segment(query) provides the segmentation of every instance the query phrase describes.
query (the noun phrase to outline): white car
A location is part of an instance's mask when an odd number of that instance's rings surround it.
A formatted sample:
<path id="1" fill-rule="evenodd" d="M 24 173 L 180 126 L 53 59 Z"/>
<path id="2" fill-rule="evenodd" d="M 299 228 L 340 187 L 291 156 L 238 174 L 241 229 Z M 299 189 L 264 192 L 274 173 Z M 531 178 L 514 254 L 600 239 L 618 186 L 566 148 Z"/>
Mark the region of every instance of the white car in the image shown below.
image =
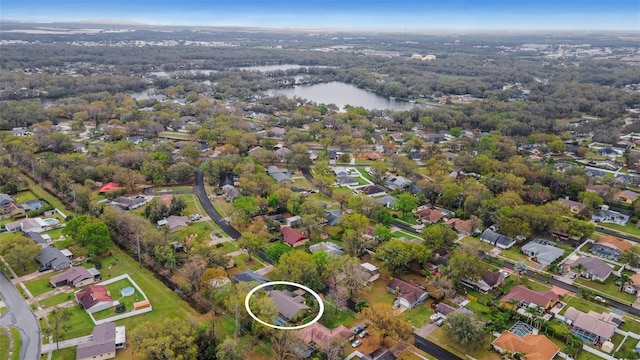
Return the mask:
<path id="1" fill-rule="evenodd" d="M 355 348 L 361 345 L 362 344 L 362 340 L 358 340 L 360 339 L 356 340 L 350 345 L 354 348 Z"/>

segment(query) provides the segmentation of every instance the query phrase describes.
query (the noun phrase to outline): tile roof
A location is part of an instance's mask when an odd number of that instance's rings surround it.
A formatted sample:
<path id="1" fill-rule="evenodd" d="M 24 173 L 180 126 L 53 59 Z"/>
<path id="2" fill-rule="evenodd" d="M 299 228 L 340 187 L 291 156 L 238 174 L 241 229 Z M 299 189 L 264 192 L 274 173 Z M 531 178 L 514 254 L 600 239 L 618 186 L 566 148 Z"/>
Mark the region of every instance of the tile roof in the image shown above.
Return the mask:
<path id="1" fill-rule="evenodd" d="M 596 243 L 600 244 L 609 245 L 613 246 L 621 251 L 625 251 L 632 247 L 632 246 L 631 242 L 625 240 L 619 239 L 613 236 L 601 236 L 597 239 Z"/>
<path id="2" fill-rule="evenodd" d="M 504 350 L 510 351 L 511 353 L 520 352 L 525 354 L 527 360 L 552 360 L 561 348 L 556 345 L 544 335 L 539 335 L 527 334 L 522 338 L 508 331 L 504 331 L 492 344 Z"/>
<path id="3" fill-rule="evenodd" d="M 298 242 L 307 240 L 309 239 L 300 232 L 290 227 L 282 227 L 280 231 L 283 236 L 285 242 L 290 245 L 292 246 Z"/>
<path id="4" fill-rule="evenodd" d="M 525 301 L 529 303 L 535 304 L 541 307 L 545 307 L 550 302 L 555 303 L 558 299 L 558 295 L 550 291 L 534 291 L 529 289 L 521 285 L 519 285 L 512 288 L 510 292 L 503 297 L 499 301 L 507 303 L 513 299 L 519 301 Z"/>
<path id="5" fill-rule="evenodd" d="M 76 297 L 83 305 L 84 309 L 89 309 L 100 302 L 104 302 L 113 301 L 109 293 L 104 285 L 91 285 L 76 293 Z"/>

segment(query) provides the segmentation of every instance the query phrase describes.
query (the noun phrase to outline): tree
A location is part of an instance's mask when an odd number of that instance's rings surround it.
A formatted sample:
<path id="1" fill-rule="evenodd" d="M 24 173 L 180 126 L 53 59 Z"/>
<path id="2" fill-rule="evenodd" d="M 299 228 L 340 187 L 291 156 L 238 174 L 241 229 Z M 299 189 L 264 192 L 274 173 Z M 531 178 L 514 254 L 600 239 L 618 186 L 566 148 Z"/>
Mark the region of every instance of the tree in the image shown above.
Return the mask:
<path id="1" fill-rule="evenodd" d="M 465 348 L 475 349 L 480 345 L 485 334 L 485 325 L 475 317 L 474 313 L 455 311 L 447 315 L 447 321 L 445 324 L 444 331 L 447 336 L 458 344 Z"/>
<path id="2" fill-rule="evenodd" d="M 404 193 L 397 196 L 397 207 L 402 213 L 402 219 L 404 219 L 407 212 L 410 212 L 414 210 L 417 206 L 417 200 L 413 195 Z"/>
<path id="3" fill-rule="evenodd" d="M 375 303 L 370 305 L 370 307 L 364 309 L 356 316 L 359 320 L 370 324 L 371 333 L 377 333 L 380 337 L 380 343 L 384 342 L 385 339 L 390 338 L 397 340 L 402 340 L 406 341 L 412 336 L 413 330 L 412 326 L 401 316 L 397 316 L 391 306 L 391 304 L 383 303 Z"/>
<path id="4" fill-rule="evenodd" d="M 374 222 L 385 226 L 385 227 L 390 225 L 393 221 L 393 216 L 390 211 L 386 208 L 385 207 L 381 207 L 376 210 L 372 213 L 372 218 Z"/>
<path id="5" fill-rule="evenodd" d="M 98 221 L 100 222 L 91 222 L 86 224 L 79 228 L 76 240 L 82 245 L 86 247 L 90 254 L 96 255 L 100 255 L 106 252 L 112 244 L 111 236 L 108 228 L 104 222 Z"/>
<path id="6" fill-rule="evenodd" d="M 247 231 L 241 233 L 241 237 L 237 241 L 238 246 L 247 250 L 248 256 L 249 261 L 252 261 L 252 254 L 257 251 L 263 248 L 268 242 L 268 238 L 261 234 L 257 234 L 254 232 L 245 232 Z"/>
<path id="7" fill-rule="evenodd" d="M 364 309 L 369 307 L 370 306 L 368 301 L 366 300 L 359 300 L 355 305 L 355 311 L 358 312 L 358 313 L 363 311 Z"/>
<path id="8" fill-rule="evenodd" d="M 392 236 L 391 230 L 387 227 L 382 225 L 376 225 L 374 229 L 374 239 L 378 244 L 383 243 L 390 240 Z"/>
<path id="9" fill-rule="evenodd" d="M 144 358 L 148 359 L 169 360 L 193 360 L 197 359 L 198 349 L 196 342 L 197 332 L 194 325 L 184 320 L 174 318 L 150 323 L 143 326 L 138 326 L 131 331 L 131 342 L 134 350 L 140 352 Z"/>
<path id="10" fill-rule="evenodd" d="M 227 336 L 223 342 L 219 346 L 216 353 L 217 360 L 243 360 L 247 358 L 244 352 L 244 347 L 240 345 L 238 340 L 231 337 Z"/>
<path id="11" fill-rule="evenodd" d="M 527 267 L 527 266 L 523 261 L 519 261 L 514 265 L 514 269 L 518 278 L 518 282 L 520 280 L 520 276 L 524 273 L 526 273 Z"/>
<path id="12" fill-rule="evenodd" d="M 273 272 L 273 278 L 279 280 L 295 282 L 306 286 L 317 291 L 323 287 L 317 268 L 317 266 L 311 254 L 303 251 L 291 251 L 286 253 L 282 254 L 278 262 L 278 266 Z"/>
<path id="13" fill-rule="evenodd" d="M 181 215 L 183 210 L 187 207 L 186 201 L 182 198 L 175 196 L 171 198 L 170 204 L 168 210 L 168 215 L 173 215 L 177 216 Z"/>
<path id="14" fill-rule="evenodd" d="M 179 162 L 172 165 L 167 169 L 167 176 L 170 181 L 178 183 L 185 182 L 191 178 L 195 175 L 196 168 L 192 165 L 187 162 Z"/>
<path id="15" fill-rule="evenodd" d="M 456 251 L 451 257 L 449 261 L 449 274 L 454 281 L 467 280 L 473 281 L 479 279 L 484 268 L 477 254 L 471 254 L 461 251 Z"/>
<path id="16" fill-rule="evenodd" d="M 425 241 L 425 245 L 429 248 L 433 249 L 437 249 L 450 246 L 457 238 L 457 233 L 453 230 L 446 224 L 434 224 L 424 228 L 422 232 L 422 236 Z"/>
<path id="17" fill-rule="evenodd" d="M 587 269 L 585 265 L 581 263 L 578 263 L 572 267 L 573 270 L 581 276 L 584 274 Z"/>
<path id="18" fill-rule="evenodd" d="M 625 263 L 629 266 L 636 268 L 640 267 L 640 245 L 635 245 L 623 252 L 620 257 L 620 262 Z"/>
<path id="19" fill-rule="evenodd" d="M 296 354 L 296 349 L 304 346 L 299 337 L 294 333 L 290 331 L 284 330 L 277 330 L 270 338 L 271 342 L 271 346 L 276 360 L 280 360 L 297 359 Z"/>
<path id="20" fill-rule="evenodd" d="M 208 263 L 198 254 L 193 255 L 189 256 L 182 269 L 182 273 L 186 279 L 189 283 L 192 291 L 196 292 L 200 290 L 201 281 L 202 277 Z"/>
<path id="21" fill-rule="evenodd" d="M 32 263 L 40 250 L 40 246 L 34 243 L 34 241 L 27 237 L 21 234 L 13 234 L 0 240 L 0 253 L 12 268 L 20 268 L 23 272 L 27 270 L 28 265 Z"/>
<path id="22" fill-rule="evenodd" d="M 422 264 L 428 261 L 430 254 L 428 250 L 424 245 L 410 242 L 405 242 L 399 239 L 392 239 L 387 242 L 379 246 L 374 257 L 385 261 L 385 266 L 391 270 L 393 275 L 396 275 L 407 270 L 411 264 L 416 263 Z"/>
<path id="23" fill-rule="evenodd" d="M 144 176 L 137 171 L 130 169 L 126 168 L 122 168 L 114 175 L 113 180 L 118 183 L 125 187 L 128 192 L 134 192 L 136 185 L 142 183 L 144 180 Z"/>
<path id="24" fill-rule="evenodd" d="M 64 339 L 67 331 L 72 327 L 67 323 L 71 316 L 70 310 L 66 308 L 62 308 L 55 306 L 49 313 L 50 326 L 44 329 L 45 335 L 51 336 L 56 343 L 57 350 L 59 350 L 59 341 Z"/>

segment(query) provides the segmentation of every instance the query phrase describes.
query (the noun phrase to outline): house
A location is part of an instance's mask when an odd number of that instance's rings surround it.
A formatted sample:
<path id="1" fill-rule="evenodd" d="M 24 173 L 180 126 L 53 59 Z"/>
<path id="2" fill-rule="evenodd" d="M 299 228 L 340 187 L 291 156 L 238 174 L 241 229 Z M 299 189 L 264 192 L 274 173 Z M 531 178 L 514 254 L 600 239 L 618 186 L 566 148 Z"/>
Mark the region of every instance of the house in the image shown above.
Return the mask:
<path id="1" fill-rule="evenodd" d="M 632 244 L 628 241 L 619 239 L 613 236 L 600 236 L 595 243 L 591 243 L 590 251 L 594 254 L 600 257 L 611 260 L 618 262 L 619 256 L 625 251 L 632 247 Z"/>
<path id="2" fill-rule="evenodd" d="M 572 327 L 570 329 L 572 333 L 579 337 L 584 341 L 590 344 L 600 345 L 606 341 L 610 341 L 614 334 L 615 330 L 622 322 L 621 318 L 617 315 L 610 313 L 602 314 L 591 311 L 585 313 L 570 306 L 564 314 L 565 321 Z"/>
<path id="3" fill-rule="evenodd" d="M 559 258 L 564 255 L 564 250 L 555 246 L 556 243 L 542 239 L 534 239 L 526 244 L 521 248 L 521 252 L 530 257 L 535 258 L 537 262 L 545 266 L 548 266 Z"/>
<path id="4" fill-rule="evenodd" d="M 453 218 L 446 221 L 446 225 L 447 225 L 458 232 L 458 233 L 462 235 L 467 236 L 471 235 L 477 229 L 474 229 L 470 220 L 462 220 L 458 218 Z"/>
<path id="5" fill-rule="evenodd" d="M 104 285 L 89 285 L 83 290 L 76 292 L 76 298 L 82 305 L 85 310 L 90 313 L 94 313 L 111 307 L 115 305 L 115 303 L 109 292 Z"/>
<path id="6" fill-rule="evenodd" d="M 443 219 L 445 215 L 441 211 L 434 209 L 425 208 L 417 211 L 414 214 L 418 222 L 422 224 L 432 224 L 437 222 Z"/>
<path id="7" fill-rule="evenodd" d="M 22 232 L 26 233 L 31 232 L 35 232 L 39 233 L 48 230 L 49 224 L 39 217 L 34 218 L 30 218 L 22 219 L 20 227 Z"/>
<path id="8" fill-rule="evenodd" d="M 292 152 L 289 148 L 285 147 L 283 147 L 275 151 L 276 156 L 280 159 L 283 159 L 287 157 Z"/>
<path id="9" fill-rule="evenodd" d="M 39 233 L 33 232 L 29 232 L 25 235 L 35 241 L 35 243 L 39 245 L 43 248 L 45 247 L 49 247 L 51 244 L 51 238 L 47 235 L 48 239 L 44 236 L 43 236 Z"/>
<path id="10" fill-rule="evenodd" d="M 593 184 L 589 184 L 585 186 L 586 191 L 588 192 L 592 192 L 602 196 L 606 195 L 608 188 L 606 185 Z"/>
<path id="11" fill-rule="evenodd" d="M 436 306 L 435 311 L 435 312 L 443 316 L 445 316 L 452 312 L 456 310 L 456 309 L 451 306 L 444 303 L 440 303 Z"/>
<path id="12" fill-rule="evenodd" d="M 28 131 L 26 127 L 14 127 L 16 128 L 12 128 L 11 133 L 12 135 L 17 136 L 26 136 L 31 135 L 31 132 Z"/>
<path id="13" fill-rule="evenodd" d="M 375 200 L 382 205 L 388 208 L 395 209 L 397 205 L 397 198 L 393 196 L 389 195 L 388 195 L 380 197 Z"/>
<path id="14" fill-rule="evenodd" d="M 294 216 L 293 216 L 286 218 L 285 217 L 285 222 L 286 226 L 292 227 L 296 227 L 300 225 L 301 223 L 301 217 L 298 215 Z"/>
<path id="15" fill-rule="evenodd" d="M 615 199 L 620 202 L 623 203 L 628 204 L 632 204 L 635 199 L 640 195 L 630 190 L 624 190 L 619 192 L 615 195 Z"/>
<path id="16" fill-rule="evenodd" d="M 496 271 L 496 272 L 485 270 L 482 274 L 480 279 L 476 280 L 471 280 L 463 279 L 461 282 L 462 284 L 471 288 L 476 289 L 484 293 L 486 293 L 498 286 L 504 281 L 504 277 L 501 272 Z"/>
<path id="17" fill-rule="evenodd" d="M 640 296 L 640 274 L 636 273 L 634 273 L 631 277 L 631 283 L 629 284 L 625 284 L 623 288 L 624 291 L 628 293 L 633 294 L 637 296 Z"/>
<path id="18" fill-rule="evenodd" d="M 298 335 L 304 343 L 312 347 L 318 346 L 324 349 L 330 349 L 334 341 L 345 342 L 354 335 L 352 330 L 343 325 L 341 325 L 332 330 L 327 328 L 318 322 L 317 322 L 301 330 Z"/>
<path id="19" fill-rule="evenodd" d="M 332 210 L 325 210 L 327 225 L 332 226 L 334 226 L 338 224 L 340 220 L 342 213 L 343 212 L 339 209 L 336 209 Z"/>
<path id="20" fill-rule="evenodd" d="M 43 200 L 37 199 L 30 199 L 32 200 L 28 200 L 21 204 L 22 208 L 26 211 L 37 210 L 45 206 L 45 202 Z"/>
<path id="21" fill-rule="evenodd" d="M 71 267 L 62 273 L 54 276 L 50 278 L 50 283 L 55 287 L 70 285 L 77 288 L 92 284 L 94 283 L 95 277 L 86 269 L 82 267 Z"/>
<path id="22" fill-rule="evenodd" d="M 172 233 L 177 231 L 183 228 L 188 226 L 189 222 L 188 218 L 185 216 L 178 216 L 172 215 L 162 220 L 158 220 L 157 223 L 158 227 L 167 226 Z"/>
<path id="23" fill-rule="evenodd" d="M 401 143 L 404 141 L 404 137 L 402 133 L 391 133 L 393 134 L 389 134 L 389 135 L 393 141 L 394 141 L 397 143 Z"/>
<path id="24" fill-rule="evenodd" d="M 557 200 L 558 203 L 566 207 L 568 207 L 571 212 L 575 214 L 581 213 L 586 207 L 586 205 L 580 202 L 575 201 L 571 200 L 567 197 L 566 198 L 562 198 Z"/>
<path id="25" fill-rule="evenodd" d="M 2 219 L 22 217 L 25 215 L 25 209 L 21 206 L 20 206 L 13 202 L 9 202 L 4 205 L 0 205 L 0 219 Z"/>
<path id="26" fill-rule="evenodd" d="M 349 175 L 349 171 L 344 167 L 340 166 L 331 167 L 334 174 L 336 177 L 337 178 L 344 176 L 348 176 Z"/>
<path id="27" fill-rule="evenodd" d="M 254 271 L 250 270 L 246 270 L 244 271 L 236 274 L 232 276 L 232 280 L 237 283 L 242 282 L 255 282 L 259 284 L 263 284 L 269 282 L 269 280 L 263 276 L 254 272 Z M 267 288 L 268 291 L 271 288 Z"/>
<path id="28" fill-rule="evenodd" d="M 268 130 L 267 131 L 267 136 L 271 138 L 280 139 L 282 139 L 284 136 L 286 132 L 287 131 L 283 128 L 279 127 L 274 127 Z"/>
<path id="29" fill-rule="evenodd" d="M 229 202 L 232 202 L 241 197 L 241 194 L 239 190 L 234 187 L 233 187 L 225 189 L 224 191 L 224 195 L 225 199 Z"/>
<path id="30" fill-rule="evenodd" d="M 378 279 L 380 276 L 378 269 L 379 268 L 374 265 L 369 263 L 362 263 L 361 266 L 366 272 L 368 274 L 368 278 L 365 282 L 365 284 L 369 284 Z"/>
<path id="31" fill-rule="evenodd" d="M 100 188 L 98 193 L 101 194 L 120 189 L 120 187 L 118 183 L 112 182 L 108 182 L 110 183 L 105 184 Z"/>
<path id="32" fill-rule="evenodd" d="M 401 189 L 406 188 L 411 186 L 411 181 L 404 177 L 403 176 L 389 175 L 385 180 L 385 186 L 392 190 Z"/>
<path id="33" fill-rule="evenodd" d="M 280 316 L 277 322 L 281 322 L 283 325 L 289 322 L 298 320 L 301 317 L 311 308 L 305 304 L 305 299 L 302 295 L 297 295 L 287 290 L 270 290 L 268 296 L 272 298 L 279 312 Z"/>
<path id="34" fill-rule="evenodd" d="M 359 185 L 359 184 L 358 180 L 348 175 L 344 175 L 336 178 L 336 184 L 339 186 L 355 186 Z"/>
<path id="35" fill-rule="evenodd" d="M 504 332 L 490 344 L 500 353 L 508 352 L 512 354 L 519 353 L 528 360 L 550 360 L 554 359 L 561 349 L 545 336 L 537 334 L 537 330 L 523 322 L 518 322 L 509 330 Z M 533 333 L 535 330 L 536 334 Z"/>
<path id="36" fill-rule="evenodd" d="M 375 161 L 381 160 L 381 155 L 376 152 L 370 152 L 363 155 L 363 156 L 366 160 Z"/>
<path id="37" fill-rule="evenodd" d="M 140 207 L 147 203 L 146 197 L 139 195 L 134 197 L 118 197 L 112 200 L 111 204 L 117 206 L 123 210 L 127 211 L 135 209 Z"/>
<path id="38" fill-rule="evenodd" d="M 514 239 L 498 233 L 488 228 L 484 230 L 480 236 L 480 239 L 483 241 L 491 244 L 502 249 L 507 249 L 511 247 L 515 244 L 516 240 Z"/>
<path id="39" fill-rule="evenodd" d="M 126 335 L 125 326 L 116 326 L 116 324 L 112 322 L 108 322 L 102 324 L 96 325 L 92 333 L 91 340 L 85 343 L 82 343 L 77 346 L 76 355 L 76 360 L 110 359 L 116 357 L 116 349 L 123 349 L 126 345 Z"/>
<path id="40" fill-rule="evenodd" d="M 616 157 L 624 155 L 624 151 L 620 149 L 616 149 L 607 147 L 607 148 L 598 149 L 597 154 L 600 156 L 611 158 L 614 161 Z"/>
<path id="41" fill-rule="evenodd" d="M 417 306 L 425 301 L 428 297 L 428 293 L 420 288 L 416 286 L 397 278 L 393 278 L 387 285 L 388 292 L 393 294 L 397 297 L 397 301 L 400 305 L 411 309 Z"/>
<path id="42" fill-rule="evenodd" d="M 280 229 L 280 232 L 283 237 L 284 242 L 290 246 L 297 247 L 305 244 L 310 240 L 300 232 L 290 227 L 285 226 Z"/>
<path id="43" fill-rule="evenodd" d="M 507 294 L 500 299 L 500 303 L 504 306 L 509 306 L 514 301 L 518 306 L 527 307 L 534 303 L 537 307 L 547 310 L 553 307 L 558 302 L 558 295 L 551 291 L 533 291 L 522 285 L 518 285 L 513 287 Z"/>
<path id="44" fill-rule="evenodd" d="M 595 223 L 602 222 L 611 222 L 623 226 L 625 226 L 628 221 L 630 216 L 617 211 L 609 210 L 609 207 L 606 205 L 602 205 L 601 209 L 600 209 L 593 214 L 591 218 Z"/>
<path id="45" fill-rule="evenodd" d="M 19 221 L 10 222 L 5 224 L 4 226 L 7 232 L 13 232 L 20 231 L 21 229 L 22 220 L 17 220 Z"/>
<path id="46" fill-rule="evenodd" d="M 319 252 L 324 252 L 330 255 L 340 256 L 345 254 L 341 246 L 338 245 L 330 242 L 320 242 L 309 247 L 309 251 L 312 253 Z"/>
<path id="47" fill-rule="evenodd" d="M 386 190 L 384 187 L 377 185 L 367 185 L 353 190 L 354 194 L 362 194 L 366 195 L 370 197 L 374 197 L 386 195 Z"/>
<path id="48" fill-rule="evenodd" d="M 586 270 L 581 271 L 581 276 L 582 276 L 588 279 L 600 281 L 604 282 L 609 276 L 613 271 L 611 266 L 602 260 L 598 258 L 594 257 L 581 257 L 572 264 L 572 268 L 575 270 L 577 265 L 582 264 Z"/>
<path id="49" fill-rule="evenodd" d="M 288 170 L 286 169 L 282 169 L 275 166 L 270 166 L 267 168 L 267 172 L 277 183 L 281 183 L 286 181 L 291 182 L 292 180 L 291 176 Z"/>
<path id="50" fill-rule="evenodd" d="M 4 193 L 0 193 L 0 206 L 3 206 L 11 203 L 15 203 L 15 200 L 9 195 Z"/>
<path id="51" fill-rule="evenodd" d="M 63 254 L 62 251 L 54 247 L 46 247 L 41 249 L 38 256 L 38 260 L 40 264 L 44 267 L 48 267 L 54 270 L 59 271 L 71 267 L 71 263 L 70 259 Z"/>

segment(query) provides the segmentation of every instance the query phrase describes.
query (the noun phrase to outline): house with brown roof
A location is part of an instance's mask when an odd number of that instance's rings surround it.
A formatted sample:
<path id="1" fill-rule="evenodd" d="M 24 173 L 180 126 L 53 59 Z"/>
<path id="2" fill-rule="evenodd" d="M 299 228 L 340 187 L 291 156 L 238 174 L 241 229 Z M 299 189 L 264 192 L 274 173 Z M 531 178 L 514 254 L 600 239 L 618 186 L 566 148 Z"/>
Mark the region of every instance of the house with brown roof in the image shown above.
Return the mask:
<path id="1" fill-rule="evenodd" d="M 471 280 L 465 279 L 461 280 L 461 283 L 466 286 L 480 291 L 486 293 L 490 291 L 501 284 L 504 280 L 504 276 L 499 271 L 493 272 L 494 271 L 485 270 L 482 274 L 480 279 L 476 280 Z"/>
<path id="2" fill-rule="evenodd" d="M 77 288 L 92 284 L 94 283 L 95 277 L 88 270 L 83 267 L 73 267 L 68 269 L 62 273 L 54 276 L 50 278 L 50 283 L 55 287 L 69 285 Z"/>
<path id="3" fill-rule="evenodd" d="M 354 334 L 353 331 L 343 325 L 341 325 L 332 330 L 317 322 L 301 330 L 298 335 L 304 343 L 312 347 L 316 345 L 324 349 L 329 349 L 332 345 L 334 341 L 344 342 L 351 338 Z"/>
<path id="4" fill-rule="evenodd" d="M 470 235 L 475 231 L 470 220 L 462 220 L 458 218 L 453 218 L 446 221 L 446 225 L 455 230 L 460 234 L 466 236 Z"/>
<path id="5" fill-rule="evenodd" d="M 581 212 L 585 209 L 586 209 L 586 205 L 580 202 L 575 201 L 571 200 L 567 197 L 566 198 L 562 198 L 557 200 L 558 203 L 568 208 L 572 213 L 577 214 Z"/>
<path id="6" fill-rule="evenodd" d="M 120 189 L 120 187 L 118 183 L 112 182 L 108 182 L 110 183 L 105 184 L 100 188 L 98 193 L 101 194 L 116 190 Z"/>
<path id="7" fill-rule="evenodd" d="M 541 308 L 548 310 L 558 302 L 558 295 L 551 291 L 534 291 L 529 289 L 522 285 L 518 285 L 513 287 L 510 292 L 500 299 L 500 303 L 504 306 L 511 307 L 511 302 L 515 301 L 518 306 L 530 306 L 530 304 L 534 304 Z"/>
<path id="8" fill-rule="evenodd" d="M 580 275 L 588 279 L 593 280 L 605 282 L 613 270 L 611 266 L 602 260 L 598 258 L 594 257 L 582 257 L 577 260 L 571 265 L 574 270 L 578 264 L 582 264 L 584 268 Z"/>
<path id="9" fill-rule="evenodd" d="M 615 199 L 621 203 L 630 204 L 640 195 L 630 190 L 624 190 L 619 192 L 615 195 Z"/>
<path id="10" fill-rule="evenodd" d="M 371 197 L 382 196 L 387 194 L 386 190 L 384 187 L 377 185 L 365 185 L 367 186 L 360 187 L 353 190 L 353 191 L 355 195 L 359 194 L 363 194 L 368 196 Z"/>
<path id="11" fill-rule="evenodd" d="M 110 359 L 116 357 L 116 349 L 124 348 L 126 344 L 126 337 L 125 326 L 117 326 L 112 322 L 108 322 L 96 326 L 93 330 L 91 340 L 85 343 L 82 343 L 78 345 L 76 353 L 76 360 Z"/>
<path id="12" fill-rule="evenodd" d="M 415 212 L 415 216 L 418 222 L 424 224 L 432 224 L 437 222 L 443 219 L 445 215 L 441 211 L 434 209 L 426 208 Z"/>
<path id="13" fill-rule="evenodd" d="M 621 316 L 610 313 L 597 313 L 592 311 L 585 313 L 570 306 L 564 314 L 565 321 L 572 327 L 570 329 L 572 333 L 579 337 L 584 341 L 588 343 L 600 346 L 603 342 L 610 341 L 614 334 L 615 330 L 622 322 Z"/>
<path id="14" fill-rule="evenodd" d="M 625 240 L 619 239 L 613 236 L 608 235 L 606 236 L 601 236 L 597 239 L 595 243 L 592 243 L 590 247 L 590 251 L 596 255 L 603 258 L 615 261 L 618 261 L 621 254 L 627 250 L 632 246 L 631 242 Z"/>
<path id="15" fill-rule="evenodd" d="M 111 307 L 115 305 L 114 301 L 109 292 L 104 285 L 89 285 L 84 289 L 80 291 L 76 292 L 76 298 L 82 305 L 85 310 L 90 313 L 94 313 Z"/>
<path id="16" fill-rule="evenodd" d="M 507 351 L 513 354 L 520 353 L 528 360 L 553 360 L 560 350 L 558 346 L 545 336 L 528 332 L 521 336 L 517 335 L 510 331 L 504 331 L 497 339 L 492 342 L 492 347 L 502 354 Z"/>
<path id="17" fill-rule="evenodd" d="M 417 306 L 425 301 L 428 297 L 428 293 L 424 290 L 415 285 L 409 283 L 397 278 L 393 278 L 387 285 L 388 292 L 393 294 L 397 297 L 397 301 L 400 305 L 411 309 Z"/>
<path id="18" fill-rule="evenodd" d="M 268 295 L 274 302 L 278 310 L 280 315 L 276 322 L 280 323 L 283 325 L 289 322 L 297 320 L 306 314 L 311 308 L 307 305 L 306 305 L 304 296 L 292 292 L 288 290 L 271 290 Z M 303 294 L 304 290 L 302 290 Z"/>
<path id="19" fill-rule="evenodd" d="M 299 231 L 287 226 L 285 226 L 280 229 L 280 232 L 283 237 L 284 242 L 288 245 L 293 247 L 297 247 L 305 244 L 310 240 L 306 236 Z"/>

